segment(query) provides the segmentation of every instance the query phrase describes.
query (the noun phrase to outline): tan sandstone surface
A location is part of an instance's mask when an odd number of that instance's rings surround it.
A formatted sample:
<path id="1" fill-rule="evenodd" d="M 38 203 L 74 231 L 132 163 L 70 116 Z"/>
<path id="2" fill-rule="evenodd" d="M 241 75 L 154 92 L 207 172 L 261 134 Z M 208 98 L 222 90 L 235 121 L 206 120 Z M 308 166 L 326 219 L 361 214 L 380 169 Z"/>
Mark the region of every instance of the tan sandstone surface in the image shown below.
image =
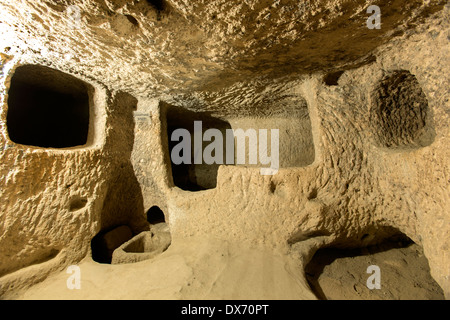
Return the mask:
<path id="1" fill-rule="evenodd" d="M 428 292 L 414 297 L 426 299 L 450 298 L 450 133 L 449 129 L 450 109 L 450 7 L 446 1 L 380 1 L 320 0 L 316 1 L 198 0 L 133 1 L 91 0 L 53 1 L 0 0 L 0 199 L 0 298 L 141 299 L 316 299 L 304 270 L 319 248 L 365 248 L 400 234 L 409 238 L 423 255 L 415 272 L 409 270 L 402 281 L 409 283 L 413 277 L 424 279 Z M 170 163 L 170 134 L 175 127 L 188 126 L 195 118 L 211 120 L 211 126 L 280 130 L 280 171 L 274 175 L 261 175 L 260 165 L 189 166 L 189 173 L 178 172 Z M 88 132 L 84 143 L 63 147 L 50 147 L 17 142 L 13 132 L 21 133 L 25 126 L 13 125 L 13 106 L 27 94 L 16 87 L 46 90 L 88 104 Z M 75 264 L 81 268 L 82 290 L 68 290 L 66 268 Z M 146 213 L 156 205 L 163 211 L 167 229 L 161 230 L 148 221 Z M 366 23 L 370 4 L 381 7 L 381 29 L 368 29 Z M 355 296 L 345 290 L 346 278 L 331 272 L 339 281 L 337 299 L 374 298 L 365 294 Z M 121 264 L 98 263 L 128 241 L 119 258 Z M 390 257 L 407 256 L 414 260 L 415 250 L 405 250 Z M 368 276 L 365 269 L 349 271 L 364 281 Z M 148 250 L 156 253 L 141 261 L 135 254 Z M 389 300 L 405 297 L 398 293 L 386 295 Z M 141 232 L 150 232 L 147 239 L 136 239 Z M 373 258 L 381 266 L 389 257 Z M 61 122 L 59 131 L 73 127 Z M 33 131 L 29 139 L 41 136 Z M 193 176 L 198 190 L 192 190 Z M 353 262 L 338 269 L 349 269 Z"/>

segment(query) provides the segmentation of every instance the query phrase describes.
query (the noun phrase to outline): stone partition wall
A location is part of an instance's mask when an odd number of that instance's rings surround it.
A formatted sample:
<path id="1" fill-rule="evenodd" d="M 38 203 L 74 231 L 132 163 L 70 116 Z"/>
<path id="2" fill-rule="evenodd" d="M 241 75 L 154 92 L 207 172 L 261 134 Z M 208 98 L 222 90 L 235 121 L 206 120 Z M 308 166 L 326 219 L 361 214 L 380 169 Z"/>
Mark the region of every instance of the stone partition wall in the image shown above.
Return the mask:
<path id="1" fill-rule="evenodd" d="M 139 185 L 136 180 L 130 160 L 133 143 L 133 111 L 138 101 L 129 95 L 120 92 L 112 94 L 103 85 L 82 76 L 80 80 L 90 84 L 89 95 L 89 109 L 90 117 L 87 144 L 65 148 L 51 148 L 17 144 L 10 140 L 8 133 L 8 89 L 15 71 L 23 65 L 30 66 L 29 62 L 17 61 L 7 74 L 2 85 L 2 159 L 1 166 L 2 170 L 1 191 L 2 197 L 1 277 L 1 292 L 32 284 L 45 278 L 48 274 L 85 257 L 90 251 L 90 241 L 99 231 L 123 224 L 128 224 L 137 233 L 146 228 L 142 214 L 142 197 Z M 58 126 L 62 124 L 55 122 L 46 124 Z M 124 126 L 127 120 L 130 125 Z"/>

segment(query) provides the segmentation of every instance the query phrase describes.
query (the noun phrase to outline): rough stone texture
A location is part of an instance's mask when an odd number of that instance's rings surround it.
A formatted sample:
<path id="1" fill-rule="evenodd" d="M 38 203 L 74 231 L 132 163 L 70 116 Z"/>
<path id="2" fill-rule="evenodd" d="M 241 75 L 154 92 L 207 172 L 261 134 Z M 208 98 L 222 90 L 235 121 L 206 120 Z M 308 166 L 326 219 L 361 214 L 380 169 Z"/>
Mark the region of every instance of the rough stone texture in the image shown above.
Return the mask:
<path id="1" fill-rule="evenodd" d="M 449 179 L 450 136 L 449 127 L 450 10 L 445 1 L 356 1 L 344 0 L 304 2 L 294 1 L 195 1 L 169 0 L 159 9 L 144 1 L 74 0 L 69 3 L 80 7 L 81 23 L 74 28 L 65 1 L 1 1 L 1 35 L 0 194 L 0 295 L 12 294 L 15 289 L 25 288 L 90 255 L 90 242 L 97 233 L 120 225 L 128 225 L 135 235 L 150 228 L 145 220 L 145 211 L 156 204 L 163 210 L 170 228 L 173 251 L 182 253 L 162 261 L 199 267 L 213 278 L 216 274 L 188 255 L 195 255 L 195 250 L 182 250 L 191 239 L 212 239 L 231 242 L 233 257 L 238 256 L 235 243 L 257 248 L 269 248 L 277 253 L 259 254 L 249 249 L 245 253 L 275 262 L 278 271 L 297 258 L 299 268 L 295 290 L 286 291 L 296 298 L 310 298 L 302 269 L 316 250 L 324 246 L 363 247 L 402 232 L 423 248 L 432 275 L 448 298 L 450 294 Z M 217 188 L 192 193 L 174 187 L 168 149 L 166 108 L 170 105 L 211 114 L 236 125 L 257 128 L 272 120 L 286 130 L 295 127 L 280 160 L 285 164 L 276 176 L 261 176 L 258 167 L 220 166 L 217 175 Z M 11 143 L 7 133 L 8 90 L 15 68 L 25 64 L 41 64 L 71 74 L 92 85 L 90 137 L 86 146 L 68 149 L 43 149 Z M 232 298 L 240 295 L 225 288 L 226 279 L 245 263 L 239 258 L 223 269 L 221 287 L 215 287 L 210 296 Z M 187 287 L 193 276 L 187 271 L 170 285 L 184 287 L 175 297 L 204 297 L 200 283 Z M 379 31 L 366 29 L 367 7 L 373 4 L 380 5 L 382 13 L 382 27 Z M 203 246 L 202 251 L 215 266 L 225 263 L 210 246 Z M 390 98 L 400 110 L 394 121 L 385 113 Z M 310 125 L 296 127 L 293 121 L 308 110 Z M 409 127 L 399 131 L 397 125 L 405 118 Z M 289 284 L 290 275 L 282 274 L 280 283 Z M 417 111 L 414 118 L 407 112 L 408 106 Z M 295 146 L 296 139 L 308 148 Z M 289 255 L 288 263 L 278 255 Z M 126 272 L 122 267 L 111 272 Z M 197 240 L 191 244 L 201 246 Z"/>
<path id="2" fill-rule="evenodd" d="M 374 126 L 373 130 L 374 134 L 379 136 L 379 142 L 380 146 L 389 147 L 405 147 L 424 146 L 433 142 L 434 136 L 432 132 L 432 119 L 428 114 L 428 104 L 427 99 L 415 77 L 407 71 L 396 71 L 381 82 L 376 90 L 374 97 L 372 114 L 373 114 L 372 122 Z"/>

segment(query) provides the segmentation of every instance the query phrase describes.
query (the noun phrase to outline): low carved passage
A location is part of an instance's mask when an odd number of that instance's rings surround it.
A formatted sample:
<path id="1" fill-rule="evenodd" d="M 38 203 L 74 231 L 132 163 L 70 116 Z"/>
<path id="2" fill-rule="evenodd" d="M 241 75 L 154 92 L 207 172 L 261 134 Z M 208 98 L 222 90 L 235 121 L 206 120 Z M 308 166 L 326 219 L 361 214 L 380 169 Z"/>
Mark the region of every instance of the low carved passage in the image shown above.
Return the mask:
<path id="1" fill-rule="evenodd" d="M 408 239 L 396 240 L 391 239 L 378 245 L 370 246 L 365 248 L 349 249 L 326 248 L 318 250 L 306 269 L 306 276 L 311 287 L 318 298 L 325 300 L 437 300 L 444 300 L 443 291 L 431 276 L 428 262 L 421 247 Z"/>
<path id="2" fill-rule="evenodd" d="M 156 224 L 166 222 L 164 212 L 157 206 L 152 206 L 147 212 L 147 221 L 151 224 Z"/>

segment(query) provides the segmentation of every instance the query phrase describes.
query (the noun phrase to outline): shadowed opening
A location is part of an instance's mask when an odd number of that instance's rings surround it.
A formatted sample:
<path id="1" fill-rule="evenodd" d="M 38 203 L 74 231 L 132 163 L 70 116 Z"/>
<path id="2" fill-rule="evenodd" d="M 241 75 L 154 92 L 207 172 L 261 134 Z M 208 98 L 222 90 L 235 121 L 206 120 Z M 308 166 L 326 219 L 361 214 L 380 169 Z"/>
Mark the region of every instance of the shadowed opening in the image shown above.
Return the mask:
<path id="1" fill-rule="evenodd" d="M 89 85 L 78 79 L 65 73 L 42 66 L 32 65 L 18 67 L 12 78 L 8 96 L 7 130 L 11 141 L 19 144 L 50 148 L 64 148 L 84 145 L 87 143 L 89 126 Z"/>
<path id="2" fill-rule="evenodd" d="M 125 15 L 125 16 L 128 20 L 131 23 L 136 27 L 140 26 L 139 25 L 139 21 L 138 23 L 137 19 L 130 15 Z"/>
<path id="3" fill-rule="evenodd" d="M 166 5 L 164 0 L 147 0 L 147 3 L 153 7 L 157 10 L 159 11 L 163 11 L 164 10 Z"/>
<path id="4" fill-rule="evenodd" d="M 157 206 L 152 206 L 147 212 L 147 221 L 151 224 L 165 223 L 165 216 L 162 210 Z"/>
<path id="5" fill-rule="evenodd" d="M 198 191 L 216 188 L 218 169 L 221 164 L 207 164 L 202 160 L 202 164 L 195 164 L 194 158 L 197 151 L 202 153 L 208 145 L 213 142 L 209 141 L 203 141 L 203 135 L 209 129 L 219 129 L 223 137 L 226 137 L 226 130 L 231 128 L 229 123 L 220 119 L 212 117 L 207 113 L 201 113 L 189 111 L 184 109 L 171 106 L 167 111 L 166 115 L 168 144 L 168 151 L 171 158 L 171 166 L 174 185 L 184 190 L 191 191 Z M 179 145 L 184 139 L 172 139 L 174 131 L 178 129 L 184 129 L 188 131 L 190 135 L 190 150 L 191 156 L 189 161 L 178 164 L 174 163 L 172 156 L 172 152 L 175 146 Z M 194 121 L 202 121 L 202 132 L 194 132 Z M 195 136 L 202 137 L 201 150 L 195 150 Z M 223 147 L 223 155 L 226 155 L 226 144 L 224 140 Z M 179 152 L 180 156 L 184 156 L 184 150 Z"/>
<path id="6" fill-rule="evenodd" d="M 110 264 L 112 260 L 112 256 L 115 249 L 132 238 L 133 234 L 130 228 L 125 225 L 116 227 L 105 230 L 100 231 L 91 241 L 91 245 L 92 259 L 99 263 Z"/>
<path id="7" fill-rule="evenodd" d="M 332 72 L 325 75 L 323 79 L 324 83 L 329 86 L 337 86 L 340 78 L 344 72 L 345 71 L 339 71 L 335 72 Z"/>

